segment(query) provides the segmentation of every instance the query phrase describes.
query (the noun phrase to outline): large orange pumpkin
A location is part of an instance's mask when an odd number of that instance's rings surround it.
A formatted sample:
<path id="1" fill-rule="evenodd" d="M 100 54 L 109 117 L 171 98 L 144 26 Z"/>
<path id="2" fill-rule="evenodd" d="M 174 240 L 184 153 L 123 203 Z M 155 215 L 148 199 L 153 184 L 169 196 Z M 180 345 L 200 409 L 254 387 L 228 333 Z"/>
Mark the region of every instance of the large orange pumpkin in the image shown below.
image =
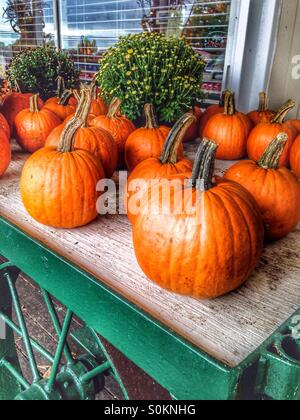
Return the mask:
<path id="1" fill-rule="evenodd" d="M 235 108 L 234 94 L 226 90 L 224 101 L 224 114 L 217 114 L 210 118 L 204 130 L 204 137 L 212 140 L 218 144 L 217 154 L 216 155 L 218 159 L 227 160 L 236 160 L 245 157 L 247 152 L 247 141 L 252 125 L 252 124 L 248 117 L 244 114 L 237 112 Z"/>
<path id="2" fill-rule="evenodd" d="M 295 128 L 295 131 L 296 129 L 299 135 L 300 133 L 300 120 L 290 120 L 286 122 L 289 123 Z"/>
<path id="3" fill-rule="evenodd" d="M 300 183 L 294 174 L 285 167 L 279 167 L 279 161 L 282 153 L 288 140 L 288 135 L 284 133 L 280 133 L 276 138 L 267 148 L 261 160 L 257 163 L 253 161 L 243 161 L 236 164 L 226 172 L 225 177 L 239 183 L 249 191 L 255 199 L 260 208 L 266 228 L 267 238 L 274 239 L 279 239 L 289 234 L 296 226 L 300 220 Z"/>
<path id="4" fill-rule="evenodd" d="M 0 113 L 0 129 L 2 129 L 5 133 L 8 139 L 10 139 L 11 133 L 10 127 L 6 119 L 3 114 Z"/>
<path id="5" fill-rule="evenodd" d="M 290 154 L 290 164 L 292 169 L 298 178 L 300 179 L 300 135 L 299 135 L 292 146 Z"/>
<path id="6" fill-rule="evenodd" d="M 10 163 L 11 159 L 11 149 L 9 141 L 4 130 L 0 128 L 0 177 L 4 174 L 8 167 Z"/>
<path id="7" fill-rule="evenodd" d="M 136 128 L 133 123 L 124 116 L 120 115 L 120 111 L 121 101 L 116 98 L 111 102 L 107 115 L 101 115 L 92 120 L 91 124 L 96 127 L 99 127 L 111 133 L 118 146 L 118 166 L 123 168 L 125 161 L 125 144 L 129 136 Z"/>
<path id="8" fill-rule="evenodd" d="M 261 159 L 266 149 L 274 139 L 277 135 L 283 132 L 288 135 L 288 141 L 282 154 L 280 160 L 280 166 L 287 166 L 289 162 L 289 157 L 290 149 L 295 139 L 295 133 L 284 121 L 285 118 L 289 111 L 294 108 L 295 102 L 290 99 L 287 103 L 282 106 L 275 117 L 271 122 L 267 123 L 261 123 L 256 126 L 251 132 L 248 139 L 247 149 L 249 158 L 257 163 Z"/>
<path id="9" fill-rule="evenodd" d="M 171 130 L 169 127 L 159 125 L 156 118 L 152 104 L 146 104 L 144 108 L 146 119 L 146 123 L 145 127 L 135 130 L 128 138 L 125 145 L 125 159 L 128 170 L 131 171 L 141 162 L 149 158 L 158 158 L 161 156 L 164 144 L 168 135 Z"/>
<path id="10" fill-rule="evenodd" d="M 125 206 L 127 209 L 128 218 L 132 222 L 139 210 L 138 207 L 139 197 L 142 193 L 142 191 L 150 185 L 153 180 L 162 179 L 169 179 L 177 175 L 189 173 L 192 169 L 193 163 L 189 160 L 184 158 L 182 142 L 187 130 L 195 120 L 195 118 L 192 114 L 187 113 L 176 123 L 169 134 L 164 146 L 161 157 L 159 158 L 150 158 L 145 160 L 135 167 L 128 179 L 126 189 Z"/>
<path id="11" fill-rule="evenodd" d="M 133 222 L 133 240 L 136 257 L 143 271 L 149 278 L 163 287 L 174 292 L 199 298 L 215 298 L 236 289 L 244 283 L 252 273 L 262 253 L 263 246 L 264 230 L 258 206 L 250 194 L 240 185 L 224 179 L 218 179 L 213 183 L 214 160 L 216 145 L 206 139 L 200 145 L 189 187 L 181 188 L 170 188 L 169 182 L 162 183 L 161 194 L 151 196 L 149 204 L 149 196 L 145 193 L 141 200 L 141 212 Z M 182 211 L 177 210 L 182 206 Z"/>
<path id="12" fill-rule="evenodd" d="M 48 136 L 54 128 L 61 124 L 61 119 L 51 111 L 45 108 L 39 110 L 38 105 L 38 100 L 39 94 L 32 96 L 30 100 L 30 108 L 21 111 L 15 118 L 15 125 L 16 139 L 17 141 L 24 151 L 32 153 L 45 146 L 45 143 Z"/>
<path id="13" fill-rule="evenodd" d="M 204 130 L 210 118 L 217 114 L 225 112 L 224 111 L 224 100 L 226 91 L 224 91 L 219 102 L 219 104 L 209 106 L 202 115 L 200 119 L 199 126 L 199 136 L 202 140 L 203 136 Z"/>
<path id="14" fill-rule="evenodd" d="M 259 105 L 258 109 L 249 113 L 248 112 L 248 116 L 255 126 L 256 125 L 260 123 L 264 123 L 269 122 L 275 117 L 276 113 L 272 111 L 267 108 L 267 96 L 265 92 L 261 92 L 259 95 Z"/>
<path id="15" fill-rule="evenodd" d="M 14 136 L 14 126 L 15 118 L 19 112 L 24 109 L 29 108 L 30 104 L 30 99 L 33 94 L 27 94 L 12 92 L 5 96 L 2 107 L 1 111 L 10 126 L 11 132 Z M 43 102 L 39 97 L 38 104 L 40 110 L 43 106 Z"/>
<path id="16" fill-rule="evenodd" d="M 43 148 L 32 155 L 26 162 L 21 175 L 21 194 L 24 205 L 31 216 L 40 223 L 57 228 L 74 228 L 88 224 L 97 217 L 96 201 L 99 195 L 96 190 L 98 181 L 106 177 L 100 160 L 87 151 L 82 149 L 73 150 L 73 136 L 82 122 L 71 120 L 63 132 L 57 149 L 51 148 Z"/>
<path id="17" fill-rule="evenodd" d="M 106 177 L 110 178 L 115 171 L 117 166 L 118 150 L 117 146 L 111 134 L 107 131 L 97 127 L 92 127 L 87 125 L 88 118 L 91 102 L 91 93 L 88 89 L 84 89 L 82 93 L 76 113 L 73 120 L 82 122 L 74 133 L 73 143 L 75 149 L 83 149 L 89 151 L 99 159 L 101 160 Z M 61 136 L 66 124 L 64 123 L 51 132 L 47 139 L 46 144 L 47 147 L 57 147 L 60 141 Z"/>

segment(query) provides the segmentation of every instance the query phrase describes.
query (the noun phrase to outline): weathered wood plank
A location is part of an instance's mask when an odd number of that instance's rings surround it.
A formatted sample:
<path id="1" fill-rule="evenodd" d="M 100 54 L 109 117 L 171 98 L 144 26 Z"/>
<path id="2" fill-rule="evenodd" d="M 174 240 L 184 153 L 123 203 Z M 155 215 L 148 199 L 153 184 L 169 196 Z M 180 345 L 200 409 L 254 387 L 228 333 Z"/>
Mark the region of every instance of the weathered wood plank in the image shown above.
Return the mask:
<path id="1" fill-rule="evenodd" d="M 201 301 L 176 295 L 163 290 L 148 280 L 141 271 L 135 259 L 131 236 L 131 227 L 126 216 L 113 215 L 99 218 L 88 226 L 74 230 L 57 230 L 40 225 L 30 218 L 23 206 L 19 194 L 19 182 L 20 172 L 26 158 L 23 153 L 15 153 L 13 162 L 7 173 L 0 181 L 0 214 L 8 219 L 30 235 L 40 240 L 52 249 L 94 275 L 110 287 L 139 306 L 209 354 L 232 366 L 237 364 L 250 354 L 290 316 L 300 307 L 300 227 L 287 238 L 268 246 L 258 267 L 251 279 L 239 290 L 225 297 L 212 301 Z M 220 175 L 228 163 L 217 162 L 217 171 Z"/>

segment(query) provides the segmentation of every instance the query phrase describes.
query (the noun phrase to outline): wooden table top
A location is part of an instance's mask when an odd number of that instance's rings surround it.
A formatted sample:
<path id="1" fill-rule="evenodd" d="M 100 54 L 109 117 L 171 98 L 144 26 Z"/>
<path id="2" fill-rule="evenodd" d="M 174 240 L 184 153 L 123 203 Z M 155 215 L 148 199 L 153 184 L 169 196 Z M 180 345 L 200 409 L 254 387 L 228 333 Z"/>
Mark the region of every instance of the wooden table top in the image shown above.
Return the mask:
<path id="1" fill-rule="evenodd" d="M 12 163 L 8 171 L 0 180 L 0 215 L 16 225 L 32 237 L 37 239 L 56 252 L 96 277 L 102 282 L 156 318 L 207 353 L 230 366 L 236 366 L 248 356 L 300 307 L 300 227 L 285 239 L 267 246 L 258 268 L 246 284 L 237 291 L 226 296 L 212 301 L 198 301 L 194 299 L 177 295 L 161 289 L 146 278 L 137 264 L 133 248 L 131 226 L 125 215 L 101 216 L 88 226 L 73 230 L 58 230 L 38 224 L 27 213 L 20 199 L 19 190 L 20 173 L 26 159 L 27 155 L 15 149 Z M 217 162 L 216 172 L 220 174 L 229 163 Z M 190 146 L 187 154 L 193 154 L 196 146 Z"/>

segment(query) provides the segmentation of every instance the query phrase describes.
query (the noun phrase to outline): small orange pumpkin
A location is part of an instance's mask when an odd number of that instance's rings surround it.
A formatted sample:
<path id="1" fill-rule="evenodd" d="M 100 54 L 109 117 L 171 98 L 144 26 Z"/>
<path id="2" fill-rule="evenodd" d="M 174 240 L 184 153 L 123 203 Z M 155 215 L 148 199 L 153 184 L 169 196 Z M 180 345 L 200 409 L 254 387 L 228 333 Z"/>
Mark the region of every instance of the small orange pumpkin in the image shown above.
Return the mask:
<path id="1" fill-rule="evenodd" d="M 124 116 L 120 115 L 121 100 L 115 98 L 111 103 L 108 110 L 107 115 L 101 115 L 92 120 L 91 124 L 96 127 L 99 127 L 111 133 L 118 146 L 118 166 L 123 168 L 125 161 L 125 144 L 129 136 L 136 128 L 133 123 Z"/>
<path id="2" fill-rule="evenodd" d="M 271 121 L 275 117 L 276 113 L 272 111 L 267 108 L 267 96 L 265 92 L 261 92 L 259 95 L 259 105 L 258 109 L 249 113 L 248 112 L 248 116 L 255 126 L 256 125 L 260 123 L 267 123 Z"/>
<path id="3" fill-rule="evenodd" d="M 161 185 L 161 194 L 152 195 L 149 202 L 149 196 L 145 193 L 141 200 L 141 212 L 135 219 L 133 225 L 133 235 L 134 249 L 139 265 L 148 277 L 162 287 L 174 292 L 199 298 L 215 298 L 237 289 L 249 278 L 255 268 L 262 253 L 264 230 L 258 207 L 251 195 L 240 185 L 227 180 L 217 178 L 213 184 L 214 161 L 216 144 L 203 139 L 197 154 L 190 185 L 183 188 L 170 188 L 168 181 Z M 182 206 L 182 211 L 177 211 Z"/>
<path id="4" fill-rule="evenodd" d="M 73 136 L 73 140 L 74 150 L 83 149 L 89 151 L 99 159 L 101 160 L 106 177 L 110 178 L 114 173 L 117 167 L 118 149 L 116 144 L 111 134 L 107 131 L 97 127 L 92 127 L 87 125 L 88 117 L 92 99 L 90 89 L 83 89 L 78 107 L 75 116 L 73 116 L 73 120 L 78 122 L 78 127 Z M 47 139 L 46 144 L 47 147 L 57 147 L 60 141 L 61 136 L 65 127 L 70 121 L 59 126 L 58 128 L 51 132 Z M 81 123 L 79 126 L 79 120 Z"/>
<path id="5" fill-rule="evenodd" d="M 226 91 L 224 91 L 219 102 L 219 104 L 209 106 L 202 115 L 200 119 L 199 126 L 199 136 L 201 140 L 203 137 L 204 130 L 210 118 L 217 114 L 223 113 L 224 111 L 224 100 Z"/>
<path id="6" fill-rule="evenodd" d="M 69 105 L 69 100 L 73 94 L 73 92 L 71 91 L 66 90 L 62 96 L 61 97 L 53 98 L 47 101 L 44 107 L 44 108 L 49 110 L 56 114 L 62 121 L 64 120 L 70 115 L 74 113 L 76 109 L 74 105 Z"/>
<path id="7" fill-rule="evenodd" d="M 38 105 L 38 93 L 30 98 L 30 108 L 22 111 L 15 117 L 15 125 L 16 139 L 17 141 L 24 151 L 32 153 L 45 146 L 45 143 L 48 136 L 54 128 L 61 124 L 61 119 L 51 111 L 45 108 L 39 110 Z"/>
<path id="8" fill-rule="evenodd" d="M 100 160 L 87 151 L 82 149 L 73 150 L 73 140 L 74 134 L 81 125 L 81 120 L 71 120 L 63 132 L 57 149 L 51 148 L 43 148 L 33 154 L 26 162 L 21 175 L 21 194 L 24 205 L 30 215 L 40 223 L 57 228 L 74 228 L 88 224 L 97 217 L 96 201 L 99 195 L 96 190 L 98 181 L 106 177 Z"/>
<path id="9" fill-rule="evenodd" d="M 216 153 L 217 159 L 228 160 L 236 160 L 245 157 L 247 152 L 247 141 L 252 125 L 252 124 L 248 117 L 244 114 L 237 112 L 235 108 L 234 94 L 226 90 L 224 100 L 224 114 L 217 114 L 210 118 L 204 130 L 204 137 L 212 140 L 219 146 Z"/>
<path id="10" fill-rule="evenodd" d="M 290 154 L 290 161 L 291 167 L 294 172 L 299 179 L 300 179 L 300 134 L 296 139 L 292 146 Z"/>
<path id="11" fill-rule="evenodd" d="M 257 163 L 253 161 L 243 161 L 236 164 L 226 172 L 225 177 L 240 184 L 250 192 L 255 199 L 259 206 L 262 214 L 266 229 L 266 233 L 269 239 L 280 239 L 289 234 L 297 225 L 300 220 L 300 183 L 294 174 L 285 167 L 279 167 L 279 160 L 288 140 L 288 135 L 285 133 L 280 133 L 267 148 L 261 160 Z"/>
<path id="12" fill-rule="evenodd" d="M 11 159 L 11 149 L 9 141 L 4 130 L 0 128 L 0 177 L 4 174 L 8 167 L 10 163 Z"/>
<path id="13" fill-rule="evenodd" d="M 128 138 L 125 145 L 125 159 L 128 170 L 131 171 L 141 162 L 149 158 L 159 158 L 161 155 L 165 141 L 171 129 L 165 126 L 159 126 L 154 111 L 152 104 L 146 104 L 144 108 L 146 119 L 146 123 L 145 127 L 135 130 Z"/>
<path id="14" fill-rule="evenodd" d="M 140 190 L 148 187 L 153 180 L 162 179 L 169 179 L 174 176 L 191 172 L 193 164 L 190 160 L 184 158 L 182 142 L 187 130 L 194 121 L 195 123 L 195 116 L 189 113 L 187 113 L 181 118 L 176 123 L 169 134 L 166 141 L 160 158 L 150 158 L 141 162 L 140 164 L 135 167 L 128 179 L 126 188 L 125 207 L 127 209 L 128 219 L 132 222 L 136 216 L 136 199 L 134 205 L 135 211 L 131 211 L 132 206 L 131 201 L 132 197 L 142 193 Z M 139 186 L 140 179 L 143 185 Z"/>
<path id="15" fill-rule="evenodd" d="M 289 162 L 290 149 L 295 139 L 295 133 L 284 121 L 285 118 L 288 112 L 295 107 L 295 102 L 290 99 L 287 103 L 282 106 L 275 117 L 271 122 L 258 124 L 251 132 L 248 139 L 247 148 L 248 156 L 252 161 L 258 162 L 262 157 L 266 149 L 269 145 L 274 139 L 277 135 L 283 132 L 288 135 L 288 141 L 282 154 L 279 162 L 280 166 L 287 166 Z"/>
<path id="16" fill-rule="evenodd" d="M 198 136 L 200 122 L 202 115 L 202 111 L 200 107 L 200 105 L 195 105 L 191 111 L 190 112 L 196 117 L 196 121 L 190 126 L 186 133 L 185 137 L 183 141 L 186 142 L 191 142 L 196 140 Z"/>

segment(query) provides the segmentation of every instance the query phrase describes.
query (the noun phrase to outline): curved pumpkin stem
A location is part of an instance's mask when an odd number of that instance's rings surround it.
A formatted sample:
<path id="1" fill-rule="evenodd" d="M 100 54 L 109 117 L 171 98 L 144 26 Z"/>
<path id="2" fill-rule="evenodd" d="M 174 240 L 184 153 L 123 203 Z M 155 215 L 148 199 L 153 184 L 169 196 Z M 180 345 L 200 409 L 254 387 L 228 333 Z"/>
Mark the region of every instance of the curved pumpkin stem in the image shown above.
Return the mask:
<path id="1" fill-rule="evenodd" d="M 147 104 L 144 105 L 144 111 L 146 118 L 146 123 L 145 128 L 150 129 L 160 128 L 155 114 L 154 108 L 152 104 L 147 103 Z"/>
<path id="2" fill-rule="evenodd" d="M 97 84 L 95 79 L 94 78 L 90 85 L 91 96 L 92 100 L 96 100 L 97 98 Z"/>
<path id="3" fill-rule="evenodd" d="M 30 112 L 34 113 L 39 112 L 38 102 L 39 94 L 36 94 L 30 97 Z"/>
<path id="4" fill-rule="evenodd" d="M 236 111 L 235 102 L 235 94 L 232 92 L 228 90 L 224 92 L 224 114 L 230 116 L 231 116 L 235 115 Z"/>
<path id="5" fill-rule="evenodd" d="M 59 105 L 66 105 L 69 100 L 73 94 L 74 93 L 70 90 L 65 90 L 61 97 L 60 96 Z"/>
<path id="6" fill-rule="evenodd" d="M 282 124 L 289 111 L 293 109 L 295 107 L 296 103 L 292 100 L 288 100 L 279 110 L 276 115 L 272 121 L 272 123 L 276 124 L 277 123 Z"/>
<path id="7" fill-rule="evenodd" d="M 267 109 L 267 96 L 265 92 L 260 92 L 259 97 L 259 103 L 258 112 L 265 112 Z"/>
<path id="8" fill-rule="evenodd" d="M 173 127 L 164 145 L 163 152 L 160 160 L 164 164 L 168 163 L 177 164 L 177 155 L 178 149 L 183 140 L 186 133 L 191 124 L 196 121 L 196 117 L 190 113 L 186 113 L 179 119 Z"/>
<path id="9" fill-rule="evenodd" d="M 273 169 L 275 170 L 279 168 L 279 161 L 288 140 L 288 135 L 285 133 L 280 133 L 272 142 L 268 147 L 264 153 L 262 157 L 258 163 L 258 165 L 264 169 Z"/>
<path id="10" fill-rule="evenodd" d="M 114 98 L 111 102 L 109 106 L 109 107 L 107 115 L 108 118 L 116 118 L 121 106 L 122 102 L 119 98 Z"/>
<path id="11" fill-rule="evenodd" d="M 64 153 L 66 152 L 70 152 L 74 150 L 74 136 L 79 128 L 85 127 L 86 123 L 89 112 L 91 104 L 91 97 L 89 89 L 83 89 L 81 94 L 80 101 L 78 107 L 74 116 L 66 125 L 61 135 L 58 146 L 57 150 Z"/>
<path id="12" fill-rule="evenodd" d="M 228 90 L 224 90 L 226 91 L 223 91 L 220 99 L 219 104 L 220 107 L 224 107 L 225 105 L 225 98 L 226 92 L 230 92 L 230 93 L 232 92 Z"/>
<path id="13" fill-rule="evenodd" d="M 58 76 L 56 80 L 57 82 L 57 97 L 61 99 L 66 89 L 65 84 L 64 78 L 62 76 Z"/>
<path id="14" fill-rule="evenodd" d="M 72 89 L 73 95 L 78 102 L 79 104 L 80 98 L 80 94 L 77 89 L 73 89 L 73 91 Z"/>
<path id="15" fill-rule="evenodd" d="M 19 82 L 18 83 L 17 79 L 15 79 L 14 82 L 16 88 L 16 92 L 18 93 L 22 93 L 22 90 L 21 90 Z"/>
<path id="16" fill-rule="evenodd" d="M 206 191 L 213 187 L 213 180 L 215 165 L 216 152 L 218 145 L 210 140 L 204 138 L 199 147 L 195 158 L 195 162 L 193 168 L 191 181 L 190 183 L 192 188 L 196 188 L 202 191 Z"/>

